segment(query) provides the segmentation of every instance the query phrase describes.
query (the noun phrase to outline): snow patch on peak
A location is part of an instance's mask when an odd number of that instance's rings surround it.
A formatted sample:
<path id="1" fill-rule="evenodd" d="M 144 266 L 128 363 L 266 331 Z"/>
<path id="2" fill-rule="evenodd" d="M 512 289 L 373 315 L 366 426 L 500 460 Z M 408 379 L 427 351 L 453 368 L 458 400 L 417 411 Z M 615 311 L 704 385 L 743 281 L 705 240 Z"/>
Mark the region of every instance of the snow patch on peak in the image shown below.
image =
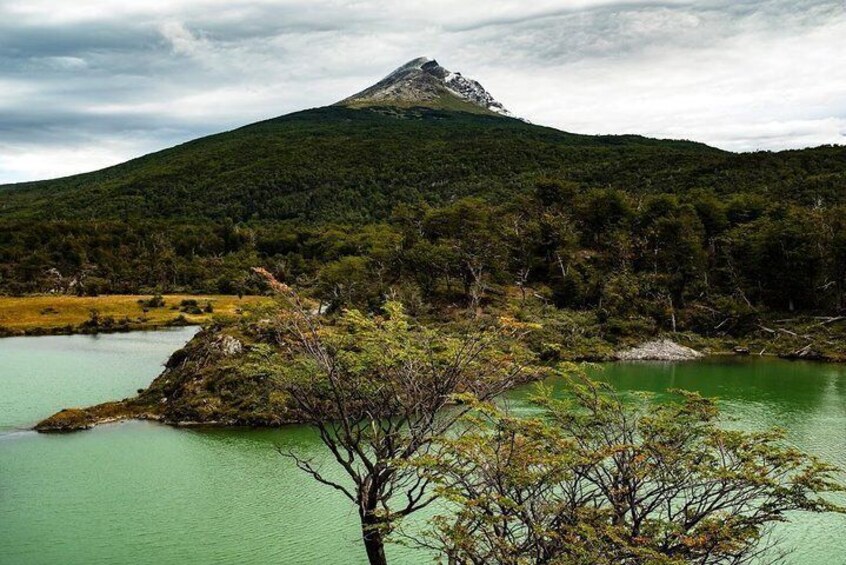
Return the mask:
<path id="1" fill-rule="evenodd" d="M 425 64 L 430 62 L 431 60 L 426 57 L 419 57 L 408 62 L 397 68 L 388 75 L 383 80 L 390 78 L 396 75 L 399 75 L 411 70 L 420 70 Z"/>
<path id="2" fill-rule="evenodd" d="M 391 102 L 433 104 L 443 95 L 454 97 L 500 115 L 512 117 L 511 113 L 476 81 L 465 77 L 460 73 L 447 70 L 436 61 L 427 57 L 418 57 L 397 68 L 379 82 L 367 89 L 341 102 L 343 104 L 387 103 Z"/>
<path id="3" fill-rule="evenodd" d="M 498 101 L 488 92 L 483 88 L 481 84 L 477 81 L 463 77 L 460 73 L 453 73 L 449 72 L 445 81 L 446 87 L 459 97 L 474 103 L 496 113 L 507 116 L 513 117 L 511 113 Z"/>

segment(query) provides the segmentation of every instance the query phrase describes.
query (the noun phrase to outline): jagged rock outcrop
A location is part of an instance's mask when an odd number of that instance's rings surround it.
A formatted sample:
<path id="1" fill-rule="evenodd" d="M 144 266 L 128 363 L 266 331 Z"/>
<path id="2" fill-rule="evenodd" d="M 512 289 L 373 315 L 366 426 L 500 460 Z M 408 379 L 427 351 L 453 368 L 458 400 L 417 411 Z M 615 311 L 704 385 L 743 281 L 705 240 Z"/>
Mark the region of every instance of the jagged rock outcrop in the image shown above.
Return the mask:
<path id="1" fill-rule="evenodd" d="M 512 116 L 479 82 L 465 77 L 459 73 L 452 72 L 439 65 L 437 61 L 421 57 L 402 65 L 376 84 L 340 102 L 339 105 L 356 106 L 378 105 L 382 104 L 407 106 L 418 105 L 451 108 L 463 105 L 469 107 L 507 116 Z"/>

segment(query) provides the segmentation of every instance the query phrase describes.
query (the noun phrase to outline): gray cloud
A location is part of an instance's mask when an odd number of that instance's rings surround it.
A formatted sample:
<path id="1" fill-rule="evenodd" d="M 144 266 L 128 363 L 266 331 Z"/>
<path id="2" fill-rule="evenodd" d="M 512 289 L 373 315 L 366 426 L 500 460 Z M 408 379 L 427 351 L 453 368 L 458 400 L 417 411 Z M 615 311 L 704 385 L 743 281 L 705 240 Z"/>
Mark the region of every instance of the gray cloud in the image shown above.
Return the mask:
<path id="1" fill-rule="evenodd" d="M 452 0 L 425 0 L 412 4 L 381 0 L 180 0 L 150 0 L 140 3 L 87 0 L 73 2 L 0 0 L 0 183 L 89 171 L 196 137 L 304 108 L 331 103 L 372 83 L 404 61 L 424 54 L 479 80 L 512 111 L 537 123 L 583 133 L 632 133 L 699 140 L 731 150 L 780 149 L 846 141 L 846 9 L 842 0 L 675 0 L 536 0 L 529 6 L 516 0 L 456 3 Z"/>

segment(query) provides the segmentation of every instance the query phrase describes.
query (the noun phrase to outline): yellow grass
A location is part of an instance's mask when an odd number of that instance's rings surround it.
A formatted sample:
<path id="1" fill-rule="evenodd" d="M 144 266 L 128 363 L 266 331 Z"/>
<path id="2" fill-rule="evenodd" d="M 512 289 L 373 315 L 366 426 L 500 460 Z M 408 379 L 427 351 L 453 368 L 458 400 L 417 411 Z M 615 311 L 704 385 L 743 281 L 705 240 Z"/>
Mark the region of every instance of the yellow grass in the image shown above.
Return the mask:
<path id="1" fill-rule="evenodd" d="M 189 323 L 198 324 L 210 320 L 212 316 L 239 316 L 245 306 L 268 300 L 264 297 L 252 296 L 243 297 L 218 295 L 163 295 L 165 307 L 147 308 L 146 312 L 138 301 L 150 299 L 150 295 L 108 295 L 93 297 L 81 297 L 61 295 L 39 295 L 21 297 L 0 297 L 0 328 L 16 333 L 30 332 L 36 330 L 48 331 L 69 326 L 77 326 L 90 319 L 92 310 L 96 310 L 101 318 L 112 317 L 118 322 L 128 319 L 130 327 L 140 329 L 166 325 L 182 315 Z M 212 304 L 214 312 L 210 314 L 191 315 L 180 311 L 180 302 L 187 299 L 194 299 L 202 309 L 208 301 Z"/>

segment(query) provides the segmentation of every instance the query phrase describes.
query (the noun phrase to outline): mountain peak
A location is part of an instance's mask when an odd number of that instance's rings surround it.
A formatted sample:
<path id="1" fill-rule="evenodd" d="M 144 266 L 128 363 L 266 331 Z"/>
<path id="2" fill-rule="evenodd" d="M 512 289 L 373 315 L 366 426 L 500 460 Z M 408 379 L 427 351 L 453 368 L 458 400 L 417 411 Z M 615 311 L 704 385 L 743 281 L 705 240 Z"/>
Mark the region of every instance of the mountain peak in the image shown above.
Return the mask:
<path id="1" fill-rule="evenodd" d="M 512 115 L 476 81 L 466 78 L 459 73 L 450 71 L 441 66 L 437 61 L 426 57 L 418 57 L 400 66 L 374 85 L 338 103 L 342 105 L 356 107 L 379 105 L 424 106 L 475 111 L 486 111 L 507 116 Z"/>

